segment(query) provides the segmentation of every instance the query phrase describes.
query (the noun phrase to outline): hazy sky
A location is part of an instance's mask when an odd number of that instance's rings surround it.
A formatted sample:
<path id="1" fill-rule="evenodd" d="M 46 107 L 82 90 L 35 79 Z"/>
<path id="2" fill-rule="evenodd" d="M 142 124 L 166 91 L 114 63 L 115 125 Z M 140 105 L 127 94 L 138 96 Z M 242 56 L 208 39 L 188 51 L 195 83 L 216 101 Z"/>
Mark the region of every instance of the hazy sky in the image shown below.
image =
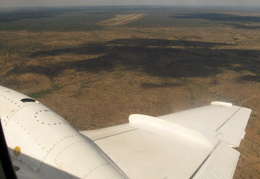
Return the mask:
<path id="1" fill-rule="evenodd" d="M 220 6 L 260 6 L 260 0 L 0 0 L 0 7 L 21 7 L 42 6 L 80 6 L 85 5 L 83 6 L 102 5 L 155 5 L 189 5 Z"/>

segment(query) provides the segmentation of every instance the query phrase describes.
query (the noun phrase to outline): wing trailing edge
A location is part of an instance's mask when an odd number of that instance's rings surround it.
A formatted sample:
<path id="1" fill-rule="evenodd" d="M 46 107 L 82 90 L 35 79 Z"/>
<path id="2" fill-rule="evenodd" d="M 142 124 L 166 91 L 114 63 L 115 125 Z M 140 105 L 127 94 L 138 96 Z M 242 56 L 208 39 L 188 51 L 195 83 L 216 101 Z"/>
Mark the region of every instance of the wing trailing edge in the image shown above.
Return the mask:
<path id="1" fill-rule="evenodd" d="M 206 158 L 205 163 L 202 164 L 196 171 L 191 178 L 194 179 L 214 179 L 212 178 L 221 179 L 228 179 L 233 178 L 233 177 L 239 157 L 240 153 L 236 150 L 232 148 L 227 144 L 223 142 L 220 142 L 216 147 L 214 151 L 210 154 L 208 158 Z"/>

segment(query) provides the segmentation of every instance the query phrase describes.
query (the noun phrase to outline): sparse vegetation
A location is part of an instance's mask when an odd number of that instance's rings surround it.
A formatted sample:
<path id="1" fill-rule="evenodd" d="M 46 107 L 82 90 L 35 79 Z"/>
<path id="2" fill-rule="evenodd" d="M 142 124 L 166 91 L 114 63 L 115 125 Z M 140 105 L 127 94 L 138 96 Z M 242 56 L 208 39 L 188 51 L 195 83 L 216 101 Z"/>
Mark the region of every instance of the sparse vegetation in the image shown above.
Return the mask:
<path id="1" fill-rule="evenodd" d="M 241 153 L 236 173 L 234 178 L 260 178 L 259 144 L 260 124 L 259 116 L 260 106 L 260 30 L 260 15 L 259 10 L 215 9 L 192 8 L 144 7 L 99 7 L 83 8 L 53 8 L 10 10 L 0 10 L 0 84 L 17 90 L 32 96 L 58 113 L 79 130 L 98 128 L 127 122 L 128 115 L 132 113 L 141 113 L 156 116 L 208 104 L 214 100 L 221 100 L 248 107 L 254 110 L 246 130 L 247 133 L 239 149 Z M 129 17 L 133 14 L 147 14 L 141 18 L 119 26 L 99 26 L 98 23 L 116 16 Z"/>

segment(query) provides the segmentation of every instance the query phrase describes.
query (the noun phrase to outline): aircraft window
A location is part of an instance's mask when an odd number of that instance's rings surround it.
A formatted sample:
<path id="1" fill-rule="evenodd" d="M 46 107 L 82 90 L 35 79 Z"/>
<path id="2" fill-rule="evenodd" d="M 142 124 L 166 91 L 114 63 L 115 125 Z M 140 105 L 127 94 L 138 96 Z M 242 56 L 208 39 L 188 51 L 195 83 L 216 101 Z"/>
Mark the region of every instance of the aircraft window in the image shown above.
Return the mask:
<path id="1" fill-rule="evenodd" d="M 24 98 L 20 100 L 23 102 L 35 102 L 37 101 L 31 98 Z"/>

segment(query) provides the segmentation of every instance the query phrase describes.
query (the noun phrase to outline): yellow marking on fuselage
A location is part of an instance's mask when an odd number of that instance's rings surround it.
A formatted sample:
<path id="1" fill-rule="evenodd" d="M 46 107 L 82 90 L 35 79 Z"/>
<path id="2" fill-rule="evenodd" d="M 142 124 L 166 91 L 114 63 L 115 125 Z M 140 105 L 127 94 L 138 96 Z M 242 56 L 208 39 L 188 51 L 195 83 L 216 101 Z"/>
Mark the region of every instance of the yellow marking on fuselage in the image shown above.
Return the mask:
<path id="1" fill-rule="evenodd" d="M 21 153 L 21 148 L 18 146 L 16 146 L 13 151 L 14 154 L 17 158 Z"/>

